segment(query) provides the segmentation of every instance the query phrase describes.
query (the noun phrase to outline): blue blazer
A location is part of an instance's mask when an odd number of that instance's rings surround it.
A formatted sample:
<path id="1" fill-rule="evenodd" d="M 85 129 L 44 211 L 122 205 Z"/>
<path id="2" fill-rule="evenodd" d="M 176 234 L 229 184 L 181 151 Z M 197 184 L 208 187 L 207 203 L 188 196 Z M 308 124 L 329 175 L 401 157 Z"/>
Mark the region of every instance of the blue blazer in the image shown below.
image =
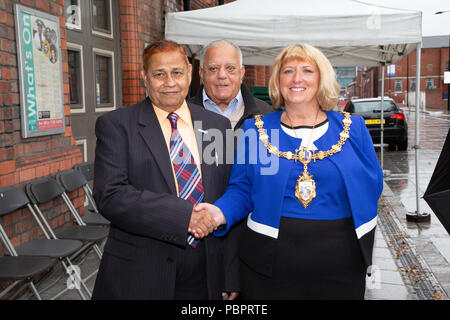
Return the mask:
<path id="1" fill-rule="evenodd" d="M 214 232 L 216 236 L 224 235 L 230 227 L 247 216 L 247 231 L 251 236 L 247 234 L 241 242 L 241 246 L 248 248 L 247 252 L 241 252 L 241 257 L 258 271 L 270 275 L 272 253 L 268 252 L 277 238 L 285 189 L 291 167 L 295 164 L 294 160 L 289 160 L 269 154 L 266 148 L 259 139 L 254 118 L 245 122 L 241 133 L 228 187 L 225 194 L 214 203 L 223 211 L 227 222 L 226 229 Z M 362 117 L 352 115 L 349 136 L 340 152 L 328 157 L 340 172 L 344 180 L 356 233 L 366 265 L 370 266 L 372 262 L 372 253 L 377 213 L 378 200 L 383 188 L 383 179 L 382 170 L 378 161 L 369 132 Z M 264 127 L 272 145 L 277 146 L 279 151 L 292 151 L 292 145 L 286 137 L 278 134 L 276 129 L 281 130 L 280 121 L 282 111 L 267 114 L 263 117 Z M 324 137 L 315 143 L 319 150 L 329 150 L 340 138 L 339 134 L 343 128 L 343 114 L 333 111 L 327 111 L 329 127 Z M 259 256 L 252 244 L 260 247 L 265 241 L 263 257 Z"/>

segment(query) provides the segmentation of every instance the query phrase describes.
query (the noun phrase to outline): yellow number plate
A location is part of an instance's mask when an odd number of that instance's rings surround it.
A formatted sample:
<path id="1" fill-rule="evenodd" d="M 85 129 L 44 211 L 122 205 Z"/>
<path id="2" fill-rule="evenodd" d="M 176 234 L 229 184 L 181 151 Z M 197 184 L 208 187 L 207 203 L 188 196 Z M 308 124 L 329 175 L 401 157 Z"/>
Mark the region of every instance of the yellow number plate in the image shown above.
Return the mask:
<path id="1" fill-rule="evenodd" d="M 364 123 L 369 124 L 379 124 L 381 123 L 380 119 L 368 119 L 364 121 L 366 122 Z M 385 123 L 385 119 L 383 119 L 383 124 Z"/>

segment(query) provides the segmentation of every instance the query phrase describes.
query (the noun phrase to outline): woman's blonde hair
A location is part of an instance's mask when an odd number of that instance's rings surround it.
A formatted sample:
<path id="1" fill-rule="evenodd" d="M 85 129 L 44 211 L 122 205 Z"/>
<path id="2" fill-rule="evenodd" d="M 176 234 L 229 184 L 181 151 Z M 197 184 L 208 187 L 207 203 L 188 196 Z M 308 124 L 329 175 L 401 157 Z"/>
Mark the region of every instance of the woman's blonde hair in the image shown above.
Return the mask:
<path id="1" fill-rule="evenodd" d="M 294 59 L 298 59 L 305 60 L 313 64 L 318 68 L 320 76 L 319 84 L 319 88 L 316 96 L 319 104 L 325 111 L 331 110 L 336 107 L 339 97 L 339 92 L 340 88 L 338 84 L 334 70 L 330 62 L 322 52 L 316 48 L 310 45 L 299 43 L 298 44 L 289 46 L 283 49 L 281 53 L 278 55 L 273 64 L 271 77 L 269 83 L 269 95 L 273 105 L 277 107 L 281 107 L 285 105 L 285 101 L 280 92 L 280 71 L 283 65 L 287 60 Z"/>

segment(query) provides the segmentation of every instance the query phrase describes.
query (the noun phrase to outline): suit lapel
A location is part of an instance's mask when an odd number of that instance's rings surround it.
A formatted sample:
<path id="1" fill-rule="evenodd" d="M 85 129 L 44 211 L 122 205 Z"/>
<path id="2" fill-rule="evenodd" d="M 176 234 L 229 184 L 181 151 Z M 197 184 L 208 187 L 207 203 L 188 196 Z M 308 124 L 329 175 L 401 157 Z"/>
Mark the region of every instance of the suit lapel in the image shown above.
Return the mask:
<path id="1" fill-rule="evenodd" d="M 163 177 L 170 189 L 172 194 L 176 194 L 176 188 L 174 180 L 171 160 L 167 148 L 166 142 L 157 118 L 152 106 L 151 102 L 148 97 L 145 102 L 141 107 L 139 114 L 139 126 L 140 124 L 139 132 L 153 156 L 161 171 Z"/>

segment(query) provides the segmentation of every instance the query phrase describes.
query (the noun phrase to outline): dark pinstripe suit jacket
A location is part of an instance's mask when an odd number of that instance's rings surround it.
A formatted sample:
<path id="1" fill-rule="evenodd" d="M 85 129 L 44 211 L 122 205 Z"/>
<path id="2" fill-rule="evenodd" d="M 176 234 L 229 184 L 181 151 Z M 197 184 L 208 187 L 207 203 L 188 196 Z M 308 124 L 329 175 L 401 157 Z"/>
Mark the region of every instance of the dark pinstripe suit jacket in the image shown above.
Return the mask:
<path id="1" fill-rule="evenodd" d="M 172 299 L 174 296 L 177 250 L 184 250 L 186 245 L 187 231 L 193 206 L 190 202 L 178 198 L 169 156 L 163 134 L 149 98 L 131 107 L 116 110 L 98 118 L 95 129 L 97 138 L 94 186 L 94 198 L 102 214 L 111 221 L 111 227 L 104 254 L 98 273 L 93 295 L 93 299 Z M 238 264 L 235 245 L 227 245 L 232 239 L 221 239 L 210 235 L 205 240 L 207 259 L 208 290 L 210 299 L 219 299 L 226 286 L 232 291 L 237 284 L 232 283 L 238 278 Z M 212 203 L 224 193 L 228 182 L 230 165 L 214 163 L 210 164 L 202 163 L 201 168 L 206 202 Z M 229 120 L 194 104 L 188 103 L 193 121 L 202 121 L 202 131 L 214 128 L 219 129 L 225 138 L 225 130 L 231 128 Z M 207 133 L 196 133 L 200 156 L 207 145 Z M 226 148 L 217 151 L 219 160 L 226 159 Z M 198 142 L 203 134 L 202 144 Z"/>

